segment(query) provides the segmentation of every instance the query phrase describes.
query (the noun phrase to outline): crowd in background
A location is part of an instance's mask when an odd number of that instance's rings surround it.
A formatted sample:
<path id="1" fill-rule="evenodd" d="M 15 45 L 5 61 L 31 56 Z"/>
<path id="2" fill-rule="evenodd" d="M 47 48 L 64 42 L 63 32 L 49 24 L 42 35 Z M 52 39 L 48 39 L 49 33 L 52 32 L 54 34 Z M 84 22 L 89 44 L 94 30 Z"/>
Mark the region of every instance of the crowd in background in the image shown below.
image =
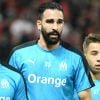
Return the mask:
<path id="1" fill-rule="evenodd" d="M 0 58 L 2 61 L 6 61 L 7 57 L 8 57 L 9 53 L 14 46 L 24 43 L 28 41 L 34 40 L 38 38 L 39 37 L 39 33 L 36 27 L 36 21 L 35 23 L 37 16 L 37 9 L 40 4 L 44 2 L 50 1 L 54 1 L 59 3 L 63 6 L 64 10 L 65 18 L 65 25 L 64 29 L 62 33 L 62 39 L 66 42 L 68 42 L 77 48 L 81 50 L 82 50 L 82 43 L 84 39 L 84 38 L 87 34 L 92 33 L 99 32 L 100 14 L 100 1 L 98 0 L 0 0 Z"/>

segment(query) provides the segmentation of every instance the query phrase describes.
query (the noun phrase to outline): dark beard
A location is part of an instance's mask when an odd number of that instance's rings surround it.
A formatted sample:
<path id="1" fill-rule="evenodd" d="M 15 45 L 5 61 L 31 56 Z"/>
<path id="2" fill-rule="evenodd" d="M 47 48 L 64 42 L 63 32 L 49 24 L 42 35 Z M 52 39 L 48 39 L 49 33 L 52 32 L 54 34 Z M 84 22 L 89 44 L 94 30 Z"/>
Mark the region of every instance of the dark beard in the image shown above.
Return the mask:
<path id="1" fill-rule="evenodd" d="M 61 33 L 60 35 L 56 30 L 52 30 L 54 31 L 47 33 L 43 28 L 41 31 L 44 38 L 47 44 L 52 45 L 56 44 L 60 41 L 61 37 Z M 55 37 L 50 37 L 50 35 L 57 35 L 56 39 Z"/>

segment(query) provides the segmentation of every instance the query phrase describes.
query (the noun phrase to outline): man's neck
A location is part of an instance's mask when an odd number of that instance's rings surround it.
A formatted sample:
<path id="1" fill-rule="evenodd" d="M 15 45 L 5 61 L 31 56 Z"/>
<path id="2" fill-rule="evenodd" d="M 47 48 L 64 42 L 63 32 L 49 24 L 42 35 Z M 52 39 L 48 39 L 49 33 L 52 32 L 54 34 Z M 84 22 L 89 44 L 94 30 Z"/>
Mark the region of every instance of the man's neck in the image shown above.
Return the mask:
<path id="1" fill-rule="evenodd" d="M 95 80 L 100 80 L 100 73 L 96 74 L 93 74 L 92 76 L 94 81 Z"/>

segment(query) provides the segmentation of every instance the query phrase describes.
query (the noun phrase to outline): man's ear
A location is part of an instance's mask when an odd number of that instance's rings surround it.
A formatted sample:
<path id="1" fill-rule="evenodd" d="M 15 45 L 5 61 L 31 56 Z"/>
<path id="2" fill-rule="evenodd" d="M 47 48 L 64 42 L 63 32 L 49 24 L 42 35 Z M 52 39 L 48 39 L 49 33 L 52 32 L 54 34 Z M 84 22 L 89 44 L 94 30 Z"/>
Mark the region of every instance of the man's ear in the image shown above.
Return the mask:
<path id="1" fill-rule="evenodd" d="M 86 53 L 84 51 L 84 55 L 86 58 Z"/>
<path id="2" fill-rule="evenodd" d="M 86 55 L 85 51 L 84 53 L 83 51 L 84 55 L 85 57 Z"/>
<path id="3" fill-rule="evenodd" d="M 41 29 L 41 20 L 37 20 L 37 27 L 40 32 Z"/>

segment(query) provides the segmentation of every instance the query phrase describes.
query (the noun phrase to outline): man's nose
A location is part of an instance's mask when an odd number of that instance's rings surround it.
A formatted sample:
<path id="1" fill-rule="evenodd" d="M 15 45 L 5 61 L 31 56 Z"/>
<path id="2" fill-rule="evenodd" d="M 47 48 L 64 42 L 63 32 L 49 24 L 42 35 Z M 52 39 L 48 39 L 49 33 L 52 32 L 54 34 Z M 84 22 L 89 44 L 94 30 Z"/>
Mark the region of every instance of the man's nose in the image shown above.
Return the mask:
<path id="1" fill-rule="evenodd" d="M 100 62 L 100 53 L 97 58 L 97 62 Z"/>
<path id="2" fill-rule="evenodd" d="M 58 26 L 57 23 L 54 23 L 52 27 L 53 27 L 53 30 L 58 30 Z"/>

